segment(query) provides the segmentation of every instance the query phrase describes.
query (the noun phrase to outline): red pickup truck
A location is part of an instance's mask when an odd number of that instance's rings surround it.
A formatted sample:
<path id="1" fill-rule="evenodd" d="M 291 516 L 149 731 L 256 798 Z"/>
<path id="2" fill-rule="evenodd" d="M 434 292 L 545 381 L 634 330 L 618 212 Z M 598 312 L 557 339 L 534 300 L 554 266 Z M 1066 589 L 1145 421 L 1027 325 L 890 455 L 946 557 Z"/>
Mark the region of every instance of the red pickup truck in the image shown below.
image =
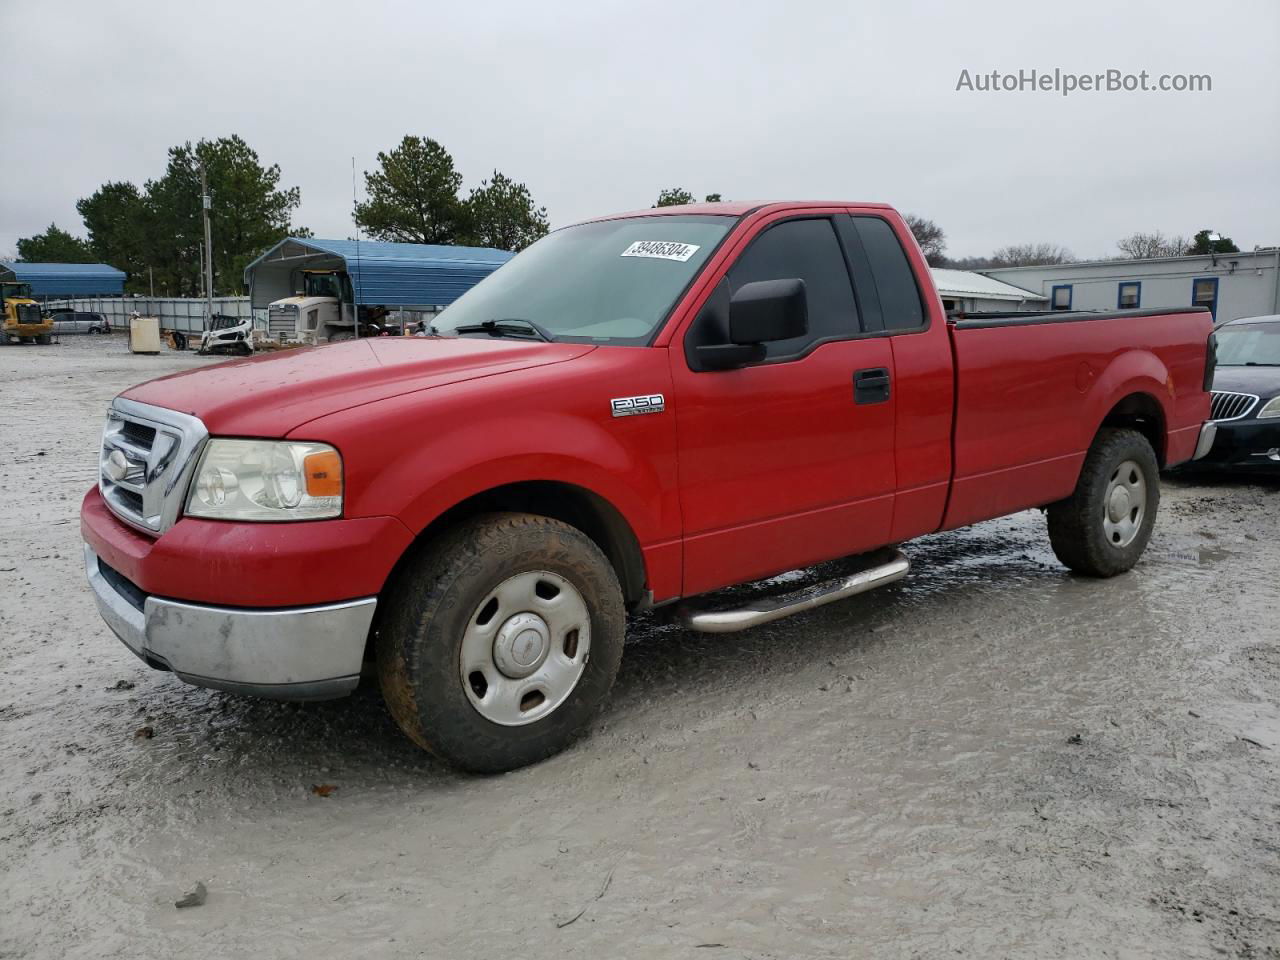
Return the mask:
<path id="1" fill-rule="evenodd" d="M 410 739 L 456 765 L 479 771 L 509 770 L 560 751 L 602 706 L 619 667 L 627 613 L 664 606 L 693 630 L 736 630 L 889 582 L 906 574 L 900 542 L 1033 507 L 1047 508 L 1049 538 L 1060 561 L 1080 574 L 1103 577 L 1130 570 L 1149 541 L 1159 501 L 1159 470 L 1209 450 L 1211 316 L 1204 310 L 1020 313 L 947 320 L 922 255 L 900 216 L 887 205 L 836 203 L 729 204 L 652 209 L 560 228 L 520 254 L 441 313 L 427 337 L 366 339 L 238 361 L 153 380 L 115 398 L 103 434 L 100 480 L 81 506 L 87 574 L 106 622 L 147 663 L 198 685 L 281 698 L 321 699 L 351 692 L 364 669 L 377 673 L 389 708 Z M 720 610 L 700 594 L 853 554 L 852 573 L 803 592 Z"/>

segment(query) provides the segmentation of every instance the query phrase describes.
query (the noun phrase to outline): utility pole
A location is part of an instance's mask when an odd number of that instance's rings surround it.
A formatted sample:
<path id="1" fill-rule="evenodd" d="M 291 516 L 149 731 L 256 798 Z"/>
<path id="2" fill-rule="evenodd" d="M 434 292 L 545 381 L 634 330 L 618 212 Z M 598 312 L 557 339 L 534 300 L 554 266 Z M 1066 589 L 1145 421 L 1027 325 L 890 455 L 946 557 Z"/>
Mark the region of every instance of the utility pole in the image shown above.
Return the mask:
<path id="1" fill-rule="evenodd" d="M 206 303 L 206 313 L 204 329 L 211 329 L 213 312 L 212 301 L 212 256 L 210 220 L 211 198 L 209 194 L 205 167 L 202 161 L 200 165 L 204 235 L 204 264 Z"/>

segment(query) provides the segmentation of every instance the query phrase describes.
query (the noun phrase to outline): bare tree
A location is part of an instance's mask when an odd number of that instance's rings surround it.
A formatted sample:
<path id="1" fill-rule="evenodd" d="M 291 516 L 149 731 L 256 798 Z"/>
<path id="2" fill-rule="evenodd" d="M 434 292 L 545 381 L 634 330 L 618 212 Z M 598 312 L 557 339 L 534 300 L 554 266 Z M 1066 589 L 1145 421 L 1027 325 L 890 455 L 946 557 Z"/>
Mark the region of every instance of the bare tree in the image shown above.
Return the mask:
<path id="1" fill-rule="evenodd" d="M 1191 244 L 1184 236 L 1167 237 L 1158 230 L 1151 233 L 1136 232 L 1118 241 L 1116 246 L 1128 259 L 1144 259 L 1179 256 L 1186 253 Z"/>
<path id="2" fill-rule="evenodd" d="M 1048 265 L 1065 263 L 1074 261 L 1074 255 L 1067 248 L 1051 243 L 1041 242 L 1009 245 L 995 251 L 989 259 L 989 265 L 994 267 Z"/>
<path id="3" fill-rule="evenodd" d="M 945 233 L 935 222 L 913 214 L 906 214 L 904 219 L 924 254 L 930 266 L 941 267 L 947 263 L 944 253 L 946 245 Z"/>

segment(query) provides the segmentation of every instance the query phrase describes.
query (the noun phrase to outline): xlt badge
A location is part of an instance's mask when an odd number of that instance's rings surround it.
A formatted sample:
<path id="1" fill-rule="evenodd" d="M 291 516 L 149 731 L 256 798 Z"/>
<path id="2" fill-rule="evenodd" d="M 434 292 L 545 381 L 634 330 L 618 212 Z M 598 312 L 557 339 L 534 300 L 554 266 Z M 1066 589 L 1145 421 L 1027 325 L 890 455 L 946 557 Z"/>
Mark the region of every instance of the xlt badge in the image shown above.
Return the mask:
<path id="1" fill-rule="evenodd" d="M 665 406 L 664 396 L 659 394 L 654 394 L 611 399 L 612 417 L 620 417 L 664 412 Z"/>

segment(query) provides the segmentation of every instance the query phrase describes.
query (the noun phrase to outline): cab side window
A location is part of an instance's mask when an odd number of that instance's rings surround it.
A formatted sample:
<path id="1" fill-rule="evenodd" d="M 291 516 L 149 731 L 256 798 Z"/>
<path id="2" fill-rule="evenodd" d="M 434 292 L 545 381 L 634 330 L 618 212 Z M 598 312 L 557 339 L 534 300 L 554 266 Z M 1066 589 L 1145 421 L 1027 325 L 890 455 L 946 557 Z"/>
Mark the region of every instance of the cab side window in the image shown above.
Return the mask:
<path id="1" fill-rule="evenodd" d="M 855 216 L 853 222 L 867 256 L 877 289 L 885 329 L 889 331 L 903 331 L 923 328 L 925 321 L 923 302 L 916 280 L 901 244 L 888 223 L 879 217 Z"/>
<path id="2" fill-rule="evenodd" d="M 769 228 L 754 240 L 728 273 L 730 289 L 735 292 L 746 283 L 768 280 L 800 278 L 805 282 L 808 314 L 808 332 L 805 336 L 767 343 L 766 362 L 798 358 L 821 342 L 849 338 L 860 332 L 858 314 L 846 263 L 832 223 L 827 217 L 784 221 Z"/>

